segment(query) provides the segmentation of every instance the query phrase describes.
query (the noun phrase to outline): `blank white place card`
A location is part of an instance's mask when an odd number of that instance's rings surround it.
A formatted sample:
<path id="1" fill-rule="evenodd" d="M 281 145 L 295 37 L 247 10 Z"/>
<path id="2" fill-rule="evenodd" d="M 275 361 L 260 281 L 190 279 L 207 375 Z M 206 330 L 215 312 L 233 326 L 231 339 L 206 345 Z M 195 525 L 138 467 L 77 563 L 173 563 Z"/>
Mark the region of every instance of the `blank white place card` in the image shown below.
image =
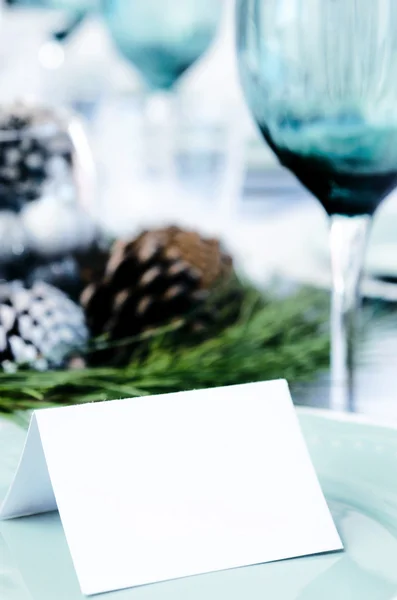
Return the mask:
<path id="1" fill-rule="evenodd" d="M 341 549 L 342 545 L 320 487 L 302 436 L 286 381 L 268 382 L 36 411 L 33 415 L 21 461 L 0 515 L 9 519 L 58 509 L 82 592 L 88 595 L 214 571 Z"/>

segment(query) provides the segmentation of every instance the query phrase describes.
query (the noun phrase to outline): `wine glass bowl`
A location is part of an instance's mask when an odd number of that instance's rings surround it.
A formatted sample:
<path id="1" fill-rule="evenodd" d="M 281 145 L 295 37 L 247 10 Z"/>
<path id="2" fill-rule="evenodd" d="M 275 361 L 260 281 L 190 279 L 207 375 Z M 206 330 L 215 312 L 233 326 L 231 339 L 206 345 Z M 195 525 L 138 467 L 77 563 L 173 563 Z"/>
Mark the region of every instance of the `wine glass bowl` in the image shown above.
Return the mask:
<path id="1" fill-rule="evenodd" d="M 31 6 L 37 8 L 47 8 L 64 9 L 76 12 L 95 10 L 98 6 L 99 0 L 13 0 L 12 4 L 15 4 L 23 6 Z"/>
<path id="2" fill-rule="evenodd" d="M 371 0 L 363 7 L 353 0 L 308 0 L 287 2 L 270 0 L 241 0 L 238 9 L 238 57 L 244 92 L 264 137 L 280 159 L 322 203 L 329 214 L 372 214 L 382 199 L 394 186 L 397 176 L 397 90 L 393 81 L 397 74 L 397 40 L 392 27 L 397 23 L 397 13 L 392 0 Z"/>
<path id="3" fill-rule="evenodd" d="M 123 56 L 140 71 L 147 85 L 153 89 L 169 89 L 190 66 L 208 49 L 216 33 L 221 13 L 221 0 L 182 0 L 107 0 L 103 0 L 103 10 L 106 22 L 115 43 Z"/>
<path id="4" fill-rule="evenodd" d="M 331 375 L 336 389 L 344 388 L 338 400 L 344 407 L 353 405 L 354 341 L 353 322 L 366 240 L 372 216 L 381 202 L 397 184 L 397 45 L 397 3 L 392 0 L 369 0 L 364 3 L 350 0 L 237 0 L 237 55 L 242 85 L 245 97 L 264 138 L 280 160 L 321 203 L 330 217 L 331 227 L 331 257 L 333 278 Z"/>

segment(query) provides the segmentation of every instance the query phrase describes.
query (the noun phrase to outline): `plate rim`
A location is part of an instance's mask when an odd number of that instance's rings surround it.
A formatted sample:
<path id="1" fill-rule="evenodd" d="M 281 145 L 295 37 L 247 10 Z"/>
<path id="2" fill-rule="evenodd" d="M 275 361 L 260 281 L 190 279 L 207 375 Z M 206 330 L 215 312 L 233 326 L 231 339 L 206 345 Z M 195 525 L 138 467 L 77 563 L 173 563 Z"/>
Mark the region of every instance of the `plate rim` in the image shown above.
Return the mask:
<path id="1" fill-rule="evenodd" d="M 373 417 L 360 413 L 351 413 L 322 408 L 317 408 L 301 406 L 296 406 L 296 408 L 298 415 L 308 416 L 312 416 L 336 422 L 349 423 L 359 425 L 365 425 L 370 427 L 387 429 L 393 431 L 397 431 L 397 420 L 387 421 L 381 418 Z"/>

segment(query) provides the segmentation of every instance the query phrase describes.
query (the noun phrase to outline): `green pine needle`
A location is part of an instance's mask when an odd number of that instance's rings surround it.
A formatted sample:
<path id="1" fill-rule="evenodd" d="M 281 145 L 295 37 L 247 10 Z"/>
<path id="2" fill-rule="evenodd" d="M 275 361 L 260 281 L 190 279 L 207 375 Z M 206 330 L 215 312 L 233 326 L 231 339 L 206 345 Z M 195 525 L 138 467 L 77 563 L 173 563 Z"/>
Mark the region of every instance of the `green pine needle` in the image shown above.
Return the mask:
<path id="1" fill-rule="evenodd" d="M 177 343 L 175 332 L 165 329 L 155 334 L 144 357 L 135 359 L 125 367 L 97 368 L 63 371 L 36 372 L 29 370 L 20 370 L 15 373 L 0 373 L 0 413 L 13 414 L 28 410 L 44 407 L 102 401 L 110 399 L 130 397 L 244 383 L 283 377 L 292 383 L 311 380 L 318 371 L 327 367 L 329 355 L 329 338 L 327 328 L 323 326 L 327 321 L 328 302 L 326 294 L 312 290 L 303 290 L 288 298 L 264 297 L 247 288 L 239 319 L 233 325 L 194 345 Z"/>

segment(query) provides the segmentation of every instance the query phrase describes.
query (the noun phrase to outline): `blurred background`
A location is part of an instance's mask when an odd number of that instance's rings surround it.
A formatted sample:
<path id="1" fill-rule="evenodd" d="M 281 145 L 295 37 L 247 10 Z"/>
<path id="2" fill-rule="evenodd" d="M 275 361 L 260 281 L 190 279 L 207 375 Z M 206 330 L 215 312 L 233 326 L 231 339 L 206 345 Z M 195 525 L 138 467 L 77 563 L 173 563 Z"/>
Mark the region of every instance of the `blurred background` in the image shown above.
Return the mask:
<path id="1" fill-rule="evenodd" d="M 147 0 L 141 13 L 135 4 L 118 0 L 2 0 L 0 24 L 0 181 L 6 199 L 0 209 L 0 275 L 5 279 L 19 278 L 29 281 L 44 273 L 49 281 L 69 275 L 74 269 L 70 254 L 88 247 L 97 235 L 106 239 L 131 235 L 144 228 L 173 223 L 221 237 L 235 258 L 239 271 L 261 287 L 276 278 L 290 286 L 307 283 L 327 290 L 331 284 L 324 209 L 278 163 L 262 141 L 243 100 L 235 60 L 233 21 L 234 0 L 168 0 L 165 4 L 170 27 L 166 40 L 156 28 L 159 1 Z M 361 411 L 389 415 L 397 344 L 394 303 L 397 299 L 397 197 L 394 193 L 380 208 L 375 221 L 367 257 L 363 291 L 369 307 L 386 306 L 390 318 L 367 328 L 358 391 Z M 321 381 L 303 394 L 305 402 L 321 405 Z"/>

